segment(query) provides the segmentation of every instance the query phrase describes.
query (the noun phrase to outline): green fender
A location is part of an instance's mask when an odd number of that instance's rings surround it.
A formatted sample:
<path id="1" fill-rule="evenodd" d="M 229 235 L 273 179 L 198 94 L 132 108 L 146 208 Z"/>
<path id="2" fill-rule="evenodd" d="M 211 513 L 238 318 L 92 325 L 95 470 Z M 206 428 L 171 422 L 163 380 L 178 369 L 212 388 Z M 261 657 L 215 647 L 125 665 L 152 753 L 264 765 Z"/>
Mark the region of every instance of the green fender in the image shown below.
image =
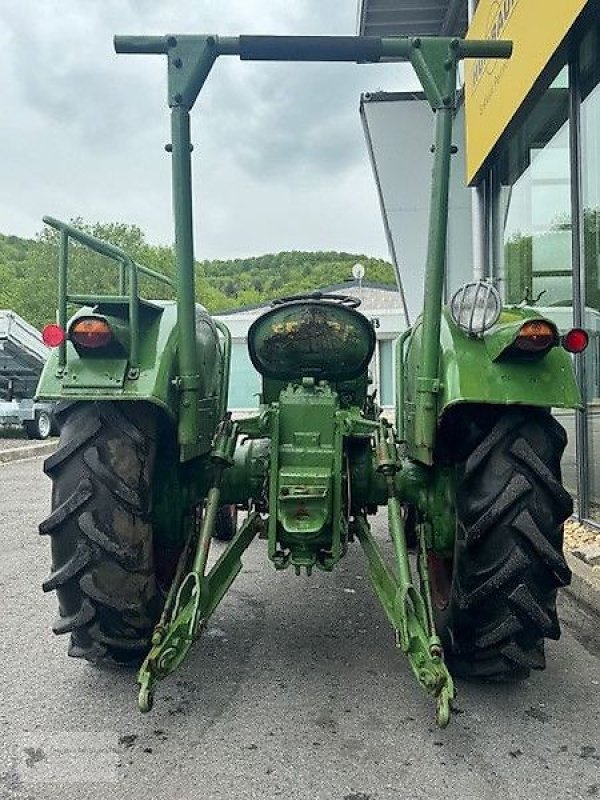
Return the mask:
<path id="1" fill-rule="evenodd" d="M 66 369 L 60 370 L 58 360 L 58 351 L 53 351 L 44 368 L 37 389 L 37 398 L 49 400 L 144 400 L 158 405 L 173 419 L 177 419 L 179 398 L 176 384 L 177 368 L 177 308 L 175 303 L 153 301 L 140 304 L 140 336 L 139 371 L 129 371 L 127 358 L 128 322 L 126 307 L 118 304 L 99 304 L 93 308 L 81 308 L 70 320 L 69 327 L 77 317 L 102 315 L 113 329 L 119 342 L 114 349 L 100 356 L 92 353 L 80 356 L 71 342 L 67 342 Z M 221 345 L 215 324 L 202 306 L 196 306 L 196 329 L 200 367 L 200 403 L 215 407 L 214 416 L 218 413 L 221 396 L 222 372 L 224 368 Z"/>
<path id="2" fill-rule="evenodd" d="M 508 307 L 504 309 L 497 324 L 482 337 L 469 336 L 455 325 L 446 307 L 443 311 L 440 338 L 440 358 L 439 385 L 437 393 L 437 414 L 439 423 L 447 409 L 459 403 L 495 404 L 499 405 L 522 404 L 531 406 L 565 408 L 581 408 L 581 398 L 576 382 L 571 356 L 561 346 L 556 346 L 541 357 L 527 360 L 511 355 L 506 350 L 514 340 L 525 321 L 542 319 L 551 323 L 533 309 Z M 399 416 L 400 438 L 406 438 L 409 455 L 415 459 L 414 416 L 416 387 L 420 372 L 420 358 L 422 326 L 420 318 L 397 355 L 403 366 L 397 378 L 398 384 Z"/>

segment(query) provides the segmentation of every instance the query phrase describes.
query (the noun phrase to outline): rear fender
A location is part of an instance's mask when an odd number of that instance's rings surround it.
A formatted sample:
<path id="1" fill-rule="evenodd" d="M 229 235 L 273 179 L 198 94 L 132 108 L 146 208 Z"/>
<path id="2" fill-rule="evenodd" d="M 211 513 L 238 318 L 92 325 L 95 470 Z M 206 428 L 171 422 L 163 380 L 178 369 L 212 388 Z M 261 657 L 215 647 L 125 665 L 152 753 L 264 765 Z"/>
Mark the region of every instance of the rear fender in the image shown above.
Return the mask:
<path id="1" fill-rule="evenodd" d="M 58 351 L 53 351 L 44 368 L 38 386 L 36 397 L 46 400 L 143 400 L 156 404 L 176 420 L 178 413 L 178 394 L 175 382 L 177 371 L 177 309 L 175 303 L 156 303 L 140 308 L 140 337 L 139 370 L 129 371 L 126 350 L 117 348 L 105 355 L 78 353 L 71 342 L 67 342 L 67 357 L 65 370 L 59 368 Z M 206 310 L 197 305 L 196 318 L 196 331 L 201 377 L 200 398 L 218 403 L 223 365 L 222 351 L 216 327 Z M 119 331 L 117 338 L 122 342 L 126 340 L 122 335 L 122 326 L 128 323 L 116 308 L 105 309 L 100 305 L 94 308 L 83 308 L 74 315 L 69 324 L 79 317 L 100 314 L 110 322 L 112 315 L 119 318 Z"/>
<path id="2" fill-rule="evenodd" d="M 581 408 L 581 397 L 576 383 L 571 356 L 561 346 L 556 346 L 537 360 L 522 360 L 499 356 L 514 337 L 518 328 L 517 318 L 523 323 L 528 320 L 542 318 L 531 309 L 509 309 L 504 310 L 497 325 L 482 338 L 470 337 L 454 324 L 447 309 L 443 311 L 440 338 L 440 354 L 439 387 L 437 395 L 437 414 L 439 423 L 448 409 L 461 403 L 505 405 L 517 404 L 540 407 Z M 415 458 L 414 425 L 415 391 L 419 375 L 422 326 L 419 319 L 405 347 L 404 372 L 404 421 L 409 454 Z"/>

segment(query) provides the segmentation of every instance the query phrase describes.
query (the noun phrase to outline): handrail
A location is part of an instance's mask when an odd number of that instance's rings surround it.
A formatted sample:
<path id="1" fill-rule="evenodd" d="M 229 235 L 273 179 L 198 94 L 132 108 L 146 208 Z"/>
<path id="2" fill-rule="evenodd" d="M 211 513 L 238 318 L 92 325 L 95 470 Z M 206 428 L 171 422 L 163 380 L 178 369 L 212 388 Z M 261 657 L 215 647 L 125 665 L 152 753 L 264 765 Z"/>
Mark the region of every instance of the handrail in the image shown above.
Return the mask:
<path id="1" fill-rule="evenodd" d="M 213 47 L 216 55 L 239 55 L 242 59 L 290 61 L 343 61 L 378 62 L 386 58 L 409 60 L 416 42 L 428 41 L 428 37 L 327 36 L 269 36 L 245 35 L 224 37 L 210 34 L 201 36 L 177 35 L 156 36 L 118 35 L 114 36 L 114 48 L 117 53 L 139 54 L 167 54 L 182 40 L 199 42 L 202 38 Z M 455 38 L 446 38 L 447 42 L 452 42 L 459 58 L 509 58 L 512 48 L 511 43 L 503 40 L 463 40 Z"/>
<path id="2" fill-rule="evenodd" d="M 394 340 L 393 346 L 394 352 L 396 394 L 396 435 L 398 443 L 406 440 L 404 413 L 405 409 L 404 350 L 405 350 L 405 344 L 412 332 L 412 328 L 408 327 L 400 336 Z"/>
<path id="3" fill-rule="evenodd" d="M 116 261 L 131 261 L 137 270 L 143 274 L 153 278 L 174 288 L 174 281 L 169 277 L 135 261 L 121 248 L 85 232 L 68 223 L 61 221 L 49 216 L 44 216 L 42 221 L 57 230 L 66 232 L 69 237 L 73 239 L 104 256 Z"/>
<path id="4" fill-rule="evenodd" d="M 139 310 L 138 278 L 141 273 L 174 288 L 174 281 L 166 276 L 134 261 L 124 250 L 117 246 L 97 238 L 69 224 L 49 216 L 43 216 L 43 222 L 60 232 L 58 295 L 58 323 L 64 331 L 67 323 L 67 306 L 69 302 L 83 305 L 104 299 L 108 302 L 129 302 L 130 337 L 129 360 L 129 376 L 134 379 L 139 373 Z M 69 294 L 67 277 L 68 269 L 68 244 L 69 238 L 110 259 L 119 263 L 119 295 L 97 296 L 82 294 Z M 59 346 L 58 365 L 61 371 L 66 367 L 66 340 Z"/>

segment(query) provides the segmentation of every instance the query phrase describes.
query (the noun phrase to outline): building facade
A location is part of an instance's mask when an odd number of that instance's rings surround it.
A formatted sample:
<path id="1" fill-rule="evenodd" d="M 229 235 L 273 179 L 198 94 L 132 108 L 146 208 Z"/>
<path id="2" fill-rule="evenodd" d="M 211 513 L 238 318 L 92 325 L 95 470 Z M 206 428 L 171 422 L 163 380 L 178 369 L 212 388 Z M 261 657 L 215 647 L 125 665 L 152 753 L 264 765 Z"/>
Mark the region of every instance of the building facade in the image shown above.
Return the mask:
<path id="1" fill-rule="evenodd" d="M 465 73 L 467 149 L 467 182 L 478 187 L 483 200 L 483 227 L 480 233 L 485 244 L 484 267 L 508 303 L 534 302 L 564 330 L 574 325 L 587 328 L 591 344 L 575 363 L 585 408 L 581 412 L 560 415 L 570 439 L 563 467 L 565 483 L 577 500 L 579 516 L 600 525 L 600 61 L 600 4 L 586 0 L 565 0 L 550 7 L 544 0 L 479 0 L 467 34 L 474 39 L 493 36 L 514 40 L 514 55 L 510 63 L 470 64 Z"/>
<path id="2" fill-rule="evenodd" d="M 565 483 L 576 498 L 579 516 L 600 526 L 600 4 L 595 0 L 470 0 L 443 0 L 418 4 L 405 0 L 363 0 L 359 8 L 359 33 L 366 35 L 465 35 L 470 38 L 513 40 L 514 50 L 511 61 L 482 60 L 465 64 L 464 85 L 466 144 L 465 180 L 472 188 L 472 262 L 475 273 L 493 279 L 507 303 L 535 303 L 564 330 L 574 325 L 584 327 L 590 332 L 590 347 L 575 363 L 584 403 L 583 411 L 560 416 L 569 434 L 569 445 L 563 465 Z"/>

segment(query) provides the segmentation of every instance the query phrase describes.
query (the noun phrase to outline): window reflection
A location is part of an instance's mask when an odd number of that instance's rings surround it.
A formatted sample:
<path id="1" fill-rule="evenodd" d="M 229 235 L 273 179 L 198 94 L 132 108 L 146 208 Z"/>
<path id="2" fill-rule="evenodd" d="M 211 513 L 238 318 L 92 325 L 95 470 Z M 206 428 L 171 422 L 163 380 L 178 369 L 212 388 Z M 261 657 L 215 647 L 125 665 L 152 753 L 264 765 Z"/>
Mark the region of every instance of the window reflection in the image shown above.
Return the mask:
<path id="1" fill-rule="evenodd" d="M 499 163 L 498 177 L 500 182 L 503 211 L 503 271 L 505 300 L 510 303 L 531 302 L 548 309 L 548 314 L 561 327 L 569 327 L 572 319 L 572 272 L 570 183 L 568 70 L 565 66 L 532 110 L 526 122 L 509 143 Z"/>
<path id="2" fill-rule="evenodd" d="M 595 27 L 583 40 L 580 51 L 581 123 L 581 159 L 583 226 L 584 235 L 583 250 L 584 292 L 584 323 L 590 334 L 590 343 L 585 355 L 584 369 L 588 454 L 586 474 L 588 479 L 588 516 L 600 522 L 600 267 L 600 65 L 598 58 L 600 39 L 599 30 Z"/>
<path id="3" fill-rule="evenodd" d="M 571 177 L 568 68 L 566 64 L 535 105 L 499 155 L 494 178 L 499 196 L 499 217 L 495 225 L 502 246 L 495 249 L 501 263 L 495 265 L 497 281 L 506 302 L 510 304 L 534 304 L 562 330 L 567 330 L 573 326 Z M 576 496 L 577 478 L 575 439 L 575 414 L 569 411 L 559 411 L 556 416 L 567 431 L 569 442 L 563 461 L 563 480 L 569 491 Z"/>

